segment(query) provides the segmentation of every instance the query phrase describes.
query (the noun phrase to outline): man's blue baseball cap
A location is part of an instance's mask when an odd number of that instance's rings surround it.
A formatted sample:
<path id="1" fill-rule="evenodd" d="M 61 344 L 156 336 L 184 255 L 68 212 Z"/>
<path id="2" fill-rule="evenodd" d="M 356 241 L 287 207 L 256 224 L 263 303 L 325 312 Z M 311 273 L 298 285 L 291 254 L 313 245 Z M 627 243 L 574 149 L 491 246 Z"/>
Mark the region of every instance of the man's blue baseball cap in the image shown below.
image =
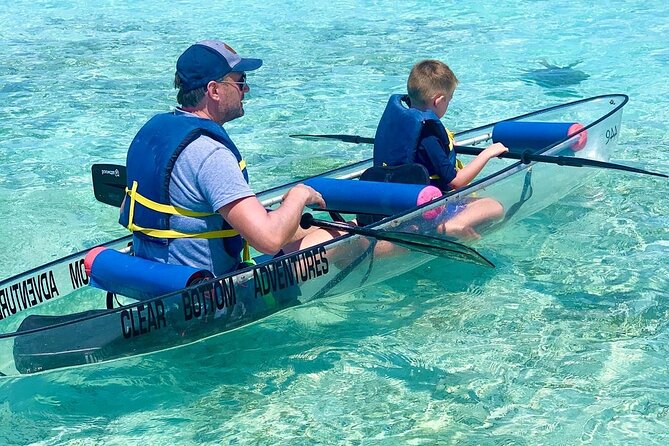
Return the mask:
<path id="1" fill-rule="evenodd" d="M 242 72 L 255 70 L 261 67 L 263 60 L 252 58 L 242 58 L 229 46 L 223 42 L 212 40 L 205 40 L 190 46 L 177 60 L 176 71 L 181 80 L 181 88 L 184 92 L 205 86 L 211 81 L 220 79 L 231 72 Z"/>

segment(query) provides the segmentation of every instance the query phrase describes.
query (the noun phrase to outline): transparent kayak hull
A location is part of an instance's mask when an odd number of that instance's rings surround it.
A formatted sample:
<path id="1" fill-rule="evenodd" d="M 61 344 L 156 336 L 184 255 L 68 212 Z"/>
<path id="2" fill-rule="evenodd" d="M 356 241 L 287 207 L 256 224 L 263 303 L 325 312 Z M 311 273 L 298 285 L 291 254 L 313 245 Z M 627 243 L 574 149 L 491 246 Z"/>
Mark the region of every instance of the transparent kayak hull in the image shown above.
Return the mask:
<path id="1" fill-rule="evenodd" d="M 232 273 L 175 293 L 140 302 L 124 299 L 120 308 L 106 309 L 105 292 L 87 287 L 88 279 L 83 268 L 85 251 L 0 282 L 0 372 L 7 377 L 102 362 L 174 348 L 202 340 L 254 322 L 285 309 L 317 299 L 351 292 L 397 276 L 425 264 L 435 257 L 358 235 L 344 237 Z M 473 198 L 492 197 L 504 206 L 505 218 L 480 231 L 482 238 L 475 243 L 476 249 L 485 251 L 487 234 L 535 213 L 556 202 L 580 185 L 593 173 L 592 169 L 568 167 L 542 163 L 523 164 L 519 162 L 497 159 L 490 162 L 477 181 L 436 201 L 380 221 L 372 227 L 379 230 L 389 229 L 445 237 L 436 230 L 434 221 L 423 217 L 426 211 Z M 521 116 L 512 120 L 548 122 L 579 122 L 587 134 L 586 146 L 574 153 L 571 148 L 578 135 L 542 148 L 534 153 L 571 156 L 607 161 L 614 152 L 621 123 L 622 109 L 627 101 L 626 95 L 605 95 L 558 106 Z M 456 134 L 456 141 L 477 141 L 489 145 L 488 137 L 495 123 Z M 352 178 L 372 164 L 370 160 L 328 172 L 324 176 Z M 267 205 L 277 202 L 293 183 L 257 194 Z M 123 249 L 131 238 L 126 237 L 106 244 L 109 248 Z"/>

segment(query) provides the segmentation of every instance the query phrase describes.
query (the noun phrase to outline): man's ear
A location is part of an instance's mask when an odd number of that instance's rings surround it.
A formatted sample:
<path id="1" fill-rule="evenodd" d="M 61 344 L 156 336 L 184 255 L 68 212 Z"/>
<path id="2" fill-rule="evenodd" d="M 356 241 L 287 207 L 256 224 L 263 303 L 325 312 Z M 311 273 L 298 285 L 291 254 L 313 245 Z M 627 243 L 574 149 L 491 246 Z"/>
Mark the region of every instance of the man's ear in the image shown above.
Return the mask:
<path id="1" fill-rule="evenodd" d="M 212 80 L 207 84 L 206 89 L 206 94 L 213 98 L 211 99 L 216 99 L 220 96 L 221 92 L 219 91 L 221 87 L 218 83 L 218 82 Z"/>

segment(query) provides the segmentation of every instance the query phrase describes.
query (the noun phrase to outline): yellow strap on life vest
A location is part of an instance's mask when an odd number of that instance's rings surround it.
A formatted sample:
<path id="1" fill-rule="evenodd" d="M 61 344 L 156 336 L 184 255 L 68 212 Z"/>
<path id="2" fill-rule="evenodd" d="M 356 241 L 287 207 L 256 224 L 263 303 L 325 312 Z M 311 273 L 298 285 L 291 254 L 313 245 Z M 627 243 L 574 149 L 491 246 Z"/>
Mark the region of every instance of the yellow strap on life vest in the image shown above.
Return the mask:
<path id="1" fill-rule="evenodd" d="M 140 232 L 149 236 L 157 238 L 165 238 L 169 239 L 184 238 L 202 238 L 206 239 L 223 238 L 230 238 L 238 235 L 238 232 L 233 229 L 211 231 L 199 233 L 186 233 L 174 230 L 163 230 L 144 228 L 134 224 L 129 224 L 128 229 L 134 232 Z"/>
<path id="2" fill-rule="evenodd" d="M 133 181 L 130 197 L 129 212 L 128 229 L 133 230 L 129 228 L 133 225 L 134 214 L 134 211 L 136 192 L 138 185 L 137 181 Z M 126 187 L 126 189 L 126 195 L 128 192 Z"/>
<path id="3" fill-rule="evenodd" d="M 252 259 L 250 253 L 250 246 L 246 240 L 244 240 L 243 250 L 242 255 L 242 261 L 247 263 L 252 261 Z"/>
<path id="4" fill-rule="evenodd" d="M 454 133 L 446 128 L 446 132 L 449 140 L 449 150 L 454 150 Z M 465 166 L 460 159 L 456 158 L 455 168 L 456 170 L 457 171 L 461 170 Z M 440 179 L 440 176 L 435 174 L 430 176 L 431 181 L 432 180 L 436 180 Z"/>
<path id="5" fill-rule="evenodd" d="M 455 144 L 454 136 L 454 132 L 451 131 L 447 129 L 446 130 L 449 140 L 449 150 L 454 150 L 454 142 Z M 465 165 L 460 159 L 456 158 L 455 168 L 457 172 L 465 167 Z"/>
<path id="6" fill-rule="evenodd" d="M 126 188 L 126 193 L 131 197 L 131 214 L 133 211 L 135 202 L 136 202 L 151 210 L 172 215 L 180 215 L 190 217 L 204 217 L 214 215 L 217 213 L 198 212 L 156 202 L 137 193 L 137 182 L 135 181 L 131 189 Z M 243 171 L 246 167 L 246 161 L 242 159 L 239 163 L 239 168 Z"/>
<path id="7" fill-rule="evenodd" d="M 212 213 L 202 212 L 197 212 L 155 202 L 137 193 L 138 182 L 134 180 L 131 189 L 126 188 L 126 192 L 130 199 L 128 224 L 127 229 L 133 232 L 140 232 L 152 237 L 173 239 L 180 238 L 203 238 L 207 239 L 220 238 L 231 238 L 240 234 L 234 229 L 217 230 L 198 233 L 186 233 L 174 230 L 166 230 L 146 228 L 133 224 L 135 203 L 138 203 L 147 208 L 159 212 L 174 215 L 180 215 L 190 217 L 202 217 L 216 215 Z"/>
<path id="8" fill-rule="evenodd" d="M 126 193 L 131 197 L 131 206 L 136 202 L 151 210 L 172 215 L 179 215 L 191 217 L 204 217 L 216 214 L 205 212 L 198 212 L 180 208 L 174 206 L 158 203 L 136 192 L 136 181 L 134 181 L 132 189 L 126 188 Z"/>

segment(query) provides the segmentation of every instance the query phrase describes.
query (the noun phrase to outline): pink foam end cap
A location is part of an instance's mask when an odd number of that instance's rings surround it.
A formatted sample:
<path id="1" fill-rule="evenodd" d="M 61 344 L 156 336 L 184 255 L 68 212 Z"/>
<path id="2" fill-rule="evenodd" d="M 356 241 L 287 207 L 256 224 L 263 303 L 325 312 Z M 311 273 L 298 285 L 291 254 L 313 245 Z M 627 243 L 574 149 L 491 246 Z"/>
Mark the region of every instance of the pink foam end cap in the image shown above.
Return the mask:
<path id="1" fill-rule="evenodd" d="M 417 198 L 417 204 L 418 206 L 422 205 L 442 196 L 441 191 L 437 187 L 433 186 L 426 186 L 419 194 Z M 422 214 L 424 218 L 429 220 L 434 219 L 440 215 L 444 208 L 444 206 L 439 206 L 435 208 L 427 211 Z"/>
<path id="2" fill-rule="evenodd" d="M 583 130 L 582 132 L 578 134 L 576 141 L 572 144 L 571 149 L 575 152 L 579 151 L 584 148 L 587 142 L 587 130 Z M 580 130 L 584 128 L 583 124 L 578 123 L 574 123 L 569 127 L 568 132 L 568 136 L 571 136 L 575 134 Z"/>
<path id="3" fill-rule="evenodd" d="M 94 260 L 99 253 L 104 250 L 108 248 L 100 246 L 98 247 L 92 248 L 87 254 L 84 260 L 84 266 L 86 274 L 89 276 L 91 275 L 91 268 L 94 261 Z"/>

